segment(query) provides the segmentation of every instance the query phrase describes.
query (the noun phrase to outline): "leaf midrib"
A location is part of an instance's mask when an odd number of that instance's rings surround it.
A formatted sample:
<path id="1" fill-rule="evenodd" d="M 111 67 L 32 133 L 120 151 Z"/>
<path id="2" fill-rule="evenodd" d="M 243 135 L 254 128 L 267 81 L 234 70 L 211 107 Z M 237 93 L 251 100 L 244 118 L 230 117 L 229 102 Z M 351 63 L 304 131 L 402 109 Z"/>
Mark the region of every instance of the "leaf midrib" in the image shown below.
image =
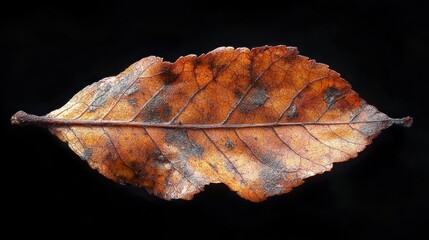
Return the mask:
<path id="1" fill-rule="evenodd" d="M 66 126 L 105 127 L 132 127 L 155 128 L 186 129 L 227 129 L 250 128 L 275 127 L 286 126 L 295 126 L 318 125 L 326 126 L 331 125 L 343 125 L 366 124 L 385 123 L 390 124 L 394 124 L 403 126 L 407 126 L 411 120 L 411 117 L 397 118 L 388 118 L 377 120 L 351 121 L 343 122 L 320 122 L 316 121 L 308 122 L 282 122 L 262 123 L 230 124 L 182 124 L 160 123 L 140 122 L 105 120 L 88 120 L 66 119 L 59 119 L 46 116 L 37 116 L 20 111 L 11 118 L 12 123 L 17 125 L 34 124 L 48 127 L 57 126 Z"/>

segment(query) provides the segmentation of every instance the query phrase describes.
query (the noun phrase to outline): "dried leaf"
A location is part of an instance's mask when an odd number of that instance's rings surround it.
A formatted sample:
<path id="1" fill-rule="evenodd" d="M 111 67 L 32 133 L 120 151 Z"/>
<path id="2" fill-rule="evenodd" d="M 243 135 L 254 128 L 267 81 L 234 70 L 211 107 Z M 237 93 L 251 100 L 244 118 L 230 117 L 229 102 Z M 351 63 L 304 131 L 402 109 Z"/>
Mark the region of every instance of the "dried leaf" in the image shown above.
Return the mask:
<path id="1" fill-rule="evenodd" d="M 220 48 L 201 56 L 189 55 L 178 59 L 175 63 L 165 62 L 159 57 L 147 57 L 137 62 L 116 77 L 108 77 L 85 88 L 75 95 L 65 106 L 42 117 L 27 114 L 21 111 L 12 117 L 12 123 L 17 124 L 31 123 L 45 126 L 72 149 L 93 168 L 114 181 L 144 187 L 150 192 L 164 199 L 190 199 L 210 183 L 223 183 L 246 199 L 258 202 L 271 196 L 289 192 L 292 188 L 301 184 L 305 178 L 330 170 L 334 162 L 346 161 L 364 149 L 381 130 L 395 124 L 410 127 L 412 118 L 392 119 L 364 101 L 339 74 L 324 65 L 299 55 L 296 48 L 282 46 L 247 49 Z"/>

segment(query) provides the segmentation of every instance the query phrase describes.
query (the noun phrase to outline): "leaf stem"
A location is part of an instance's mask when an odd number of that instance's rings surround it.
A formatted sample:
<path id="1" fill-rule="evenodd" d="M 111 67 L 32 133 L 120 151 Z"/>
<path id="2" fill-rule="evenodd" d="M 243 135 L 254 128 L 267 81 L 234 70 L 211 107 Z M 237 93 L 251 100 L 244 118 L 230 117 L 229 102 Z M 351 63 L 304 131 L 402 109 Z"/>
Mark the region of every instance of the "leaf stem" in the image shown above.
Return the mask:
<path id="1" fill-rule="evenodd" d="M 413 122 L 413 118 L 409 116 L 406 117 L 397 119 L 392 119 L 391 117 L 390 122 L 391 120 L 392 124 L 401 126 L 406 127 L 408 128 L 412 126 Z"/>

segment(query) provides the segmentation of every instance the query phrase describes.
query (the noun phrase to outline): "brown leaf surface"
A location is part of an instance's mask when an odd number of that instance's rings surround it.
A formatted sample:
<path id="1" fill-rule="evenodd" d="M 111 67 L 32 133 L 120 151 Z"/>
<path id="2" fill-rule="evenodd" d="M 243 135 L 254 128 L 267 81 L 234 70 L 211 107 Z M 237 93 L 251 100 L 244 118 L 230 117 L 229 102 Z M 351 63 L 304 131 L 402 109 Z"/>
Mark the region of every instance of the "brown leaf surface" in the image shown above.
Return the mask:
<path id="1" fill-rule="evenodd" d="M 202 56 L 189 55 L 178 59 L 175 63 L 165 62 L 159 57 L 147 57 L 137 62 L 115 77 L 108 77 L 85 88 L 78 93 L 64 106 L 43 117 L 39 117 L 19 112 L 12 119 L 13 123 L 20 124 L 28 122 L 46 126 L 92 167 L 114 181 L 145 187 L 148 191 L 164 199 L 190 199 L 210 183 L 223 183 L 246 199 L 257 202 L 272 196 L 288 192 L 294 187 L 303 183 L 303 179 L 330 170 L 333 163 L 348 160 L 364 149 L 381 130 L 395 124 L 410 126 L 412 118 L 392 119 L 364 101 L 339 74 L 324 65 L 299 55 L 296 48 L 282 46 L 247 49 L 219 48 Z"/>

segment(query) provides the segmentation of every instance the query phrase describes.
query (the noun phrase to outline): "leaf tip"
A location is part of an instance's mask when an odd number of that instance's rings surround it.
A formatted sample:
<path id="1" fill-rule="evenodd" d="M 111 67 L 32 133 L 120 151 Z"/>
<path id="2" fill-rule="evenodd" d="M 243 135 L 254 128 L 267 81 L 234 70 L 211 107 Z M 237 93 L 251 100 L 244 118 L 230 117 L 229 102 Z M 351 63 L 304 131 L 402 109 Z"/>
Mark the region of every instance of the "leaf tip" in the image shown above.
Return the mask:
<path id="1" fill-rule="evenodd" d="M 28 123 L 27 118 L 28 120 L 28 114 L 25 112 L 21 110 L 22 111 L 19 111 L 12 116 L 10 120 L 12 125 L 24 125 Z"/>
<path id="2" fill-rule="evenodd" d="M 409 116 L 406 117 L 398 119 L 392 119 L 392 123 L 396 125 L 397 125 L 409 128 L 410 127 L 412 126 L 413 122 L 413 118 Z"/>

